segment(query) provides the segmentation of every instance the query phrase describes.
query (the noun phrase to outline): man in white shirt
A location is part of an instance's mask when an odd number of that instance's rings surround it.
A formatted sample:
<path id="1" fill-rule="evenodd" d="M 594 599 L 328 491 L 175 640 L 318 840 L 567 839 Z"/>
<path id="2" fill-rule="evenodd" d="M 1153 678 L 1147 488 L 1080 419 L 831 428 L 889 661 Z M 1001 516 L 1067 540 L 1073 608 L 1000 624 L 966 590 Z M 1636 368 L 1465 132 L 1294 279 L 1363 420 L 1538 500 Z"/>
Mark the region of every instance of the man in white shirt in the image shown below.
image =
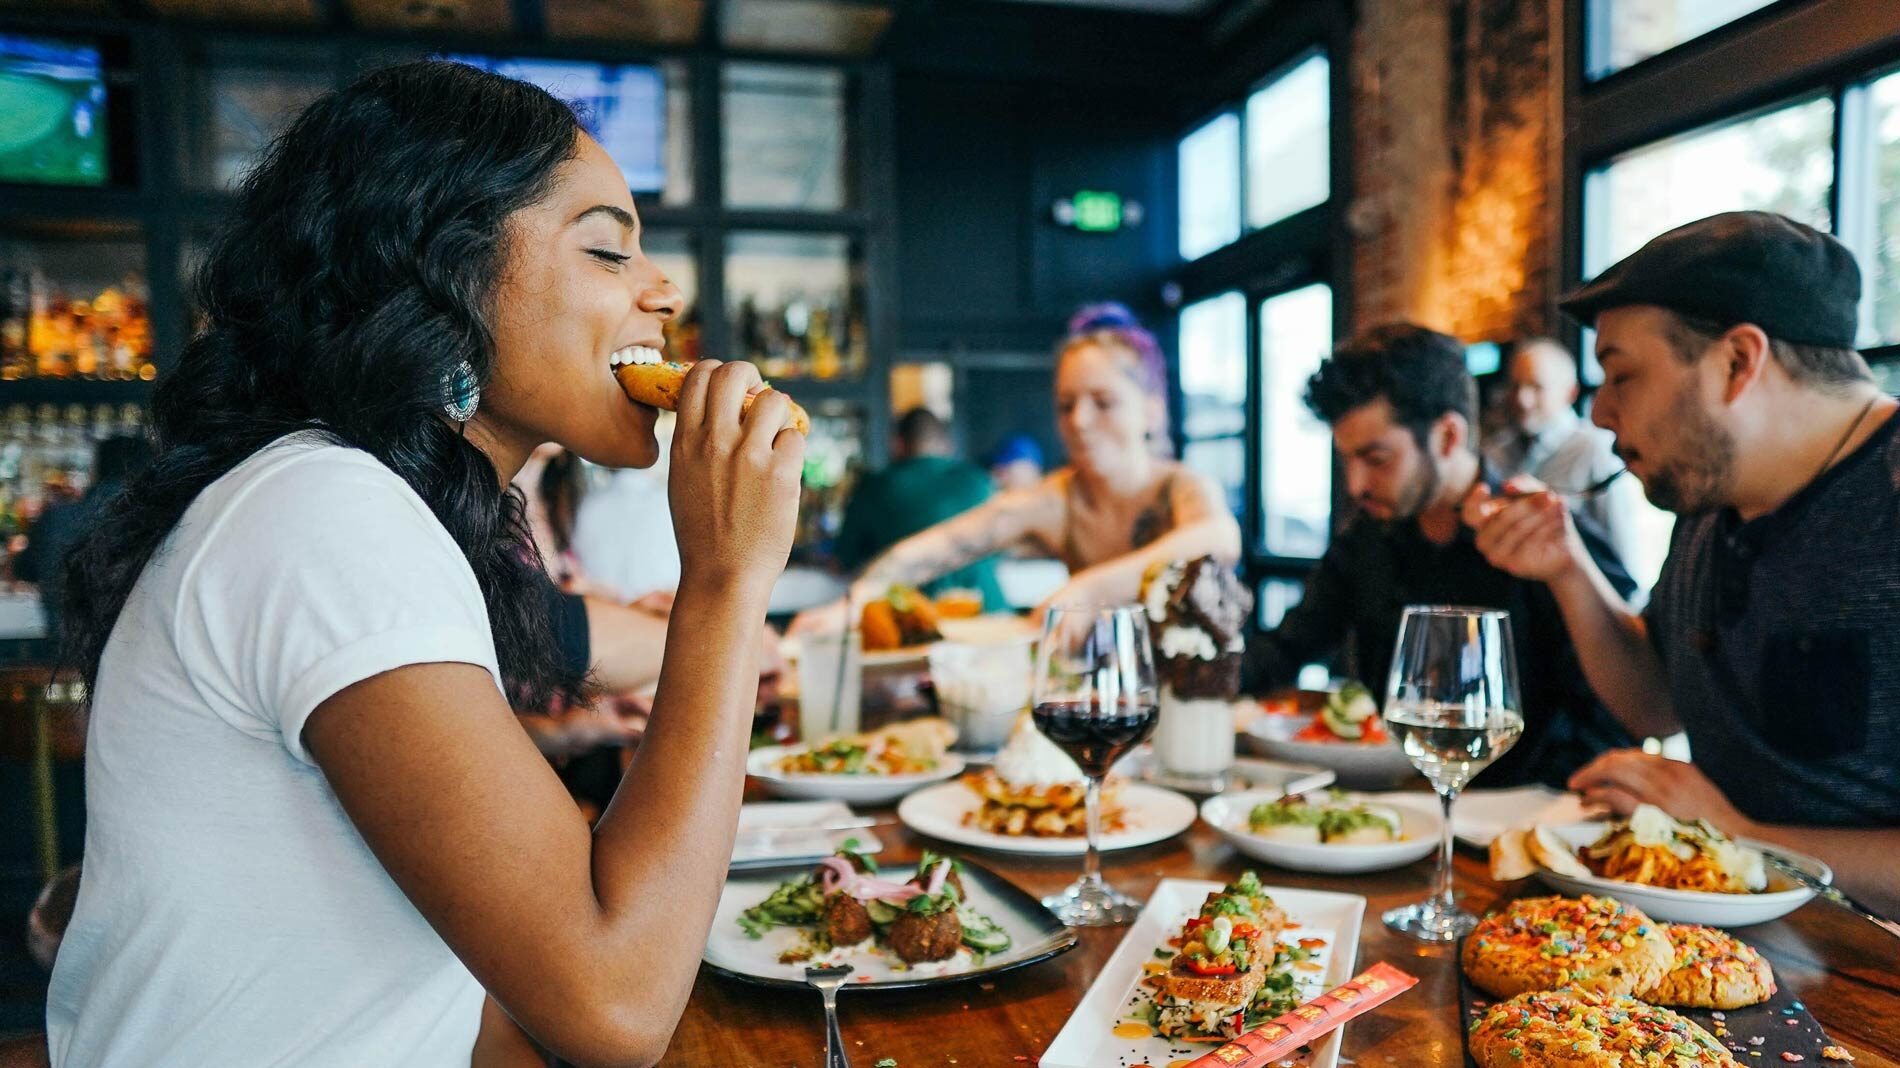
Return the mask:
<path id="1" fill-rule="evenodd" d="M 670 592 L 680 583 L 681 563 L 667 496 L 670 444 L 674 422 L 672 414 L 663 412 L 655 428 L 661 458 L 652 468 L 615 471 L 606 485 L 585 495 L 577 510 L 573 548 L 585 574 L 605 592 L 628 603 L 658 592 Z"/>
<path id="2" fill-rule="evenodd" d="M 1562 493 L 1580 491 L 1624 467 L 1613 451 L 1613 436 L 1583 420 L 1574 408 L 1580 394 L 1576 359 L 1568 349 L 1550 338 L 1535 338 L 1518 344 L 1507 366 L 1507 387 L 1501 399 L 1509 423 L 1486 443 L 1483 456 L 1500 478 L 1526 474 Z M 1596 523 L 1638 584 L 1639 597 L 1652 586 L 1667 549 L 1669 525 L 1665 516 L 1658 525 L 1649 515 L 1657 511 L 1643 498 L 1639 481 L 1625 476 L 1594 497 L 1572 503 L 1575 511 Z"/>

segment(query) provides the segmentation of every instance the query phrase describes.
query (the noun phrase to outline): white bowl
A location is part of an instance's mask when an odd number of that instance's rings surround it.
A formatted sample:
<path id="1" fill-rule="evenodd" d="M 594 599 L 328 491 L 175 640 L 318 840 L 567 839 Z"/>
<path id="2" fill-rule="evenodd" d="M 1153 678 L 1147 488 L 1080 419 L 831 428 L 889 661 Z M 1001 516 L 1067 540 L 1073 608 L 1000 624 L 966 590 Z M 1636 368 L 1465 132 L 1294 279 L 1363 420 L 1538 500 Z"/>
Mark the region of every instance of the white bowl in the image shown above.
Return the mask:
<path id="1" fill-rule="evenodd" d="M 1394 738 L 1382 743 L 1344 741 L 1330 742 L 1295 741 L 1289 736 L 1310 723 L 1311 717 L 1260 716 L 1249 724 L 1243 736 L 1251 748 L 1265 756 L 1285 761 L 1316 765 L 1333 770 L 1342 785 L 1375 788 L 1397 785 L 1420 775 Z"/>
<path id="2" fill-rule="evenodd" d="M 1278 867 L 1307 872 L 1346 874 L 1385 870 L 1408 865 L 1430 855 L 1440 844 L 1442 821 L 1433 798 L 1425 794 L 1346 794 L 1344 799 L 1392 808 L 1400 814 L 1402 838 L 1394 842 L 1361 844 L 1290 843 L 1255 834 L 1249 829 L 1248 816 L 1254 806 L 1283 797 L 1281 790 L 1262 790 L 1222 794 L 1210 798 L 1200 806 L 1201 818 L 1244 854 Z"/>
<path id="3" fill-rule="evenodd" d="M 890 804 L 922 787 L 961 775 L 966 765 L 961 757 L 948 753 L 939 758 L 937 768 L 927 772 L 903 775 L 857 774 L 805 774 L 780 772 L 775 765 L 785 756 L 806 750 L 804 745 L 762 747 L 752 752 L 747 759 L 747 773 L 762 783 L 768 792 L 781 797 L 800 799 L 832 799 L 859 804 Z"/>
<path id="4" fill-rule="evenodd" d="M 1725 927 L 1745 926 L 1775 920 L 1797 909 L 1813 897 L 1813 892 L 1769 865 L 1767 892 L 1738 894 L 1676 890 L 1593 876 L 1577 877 L 1562 875 L 1539 866 L 1536 877 L 1561 893 L 1604 895 L 1634 906 L 1658 921 Z M 1833 872 L 1821 860 L 1780 847 L 1742 839 L 1740 845 L 1770 850 L 1823 881 L 1832 883 Z M 1602 822 L 1582 822 L 1550 828 L 1574 848 L 1590 844 L 1604 835 L 1608 825 Z"/>

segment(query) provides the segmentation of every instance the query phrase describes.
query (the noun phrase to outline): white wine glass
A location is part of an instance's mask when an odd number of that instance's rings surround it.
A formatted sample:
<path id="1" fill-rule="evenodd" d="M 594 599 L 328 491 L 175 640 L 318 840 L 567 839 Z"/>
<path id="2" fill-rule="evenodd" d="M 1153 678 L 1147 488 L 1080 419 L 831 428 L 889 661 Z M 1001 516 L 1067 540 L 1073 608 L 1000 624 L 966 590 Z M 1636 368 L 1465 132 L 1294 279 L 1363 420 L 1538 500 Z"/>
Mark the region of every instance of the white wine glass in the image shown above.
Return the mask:
<path id="1" fill-rule="evenodd" d="M 1060 893 L 1044 899 L 1043 904 L 1069 926 L 1104 926 L 1133 922 L 1143 903 L 1109 887 L 1100 876 L 1101 784 L 1117 760 L 1152 735 L 1159 718 L 1158 688 L 1145 613 L 1138 605 L 1120 606 L 1068 606 L 1049 609 L 1037 653 L 1032 716 L 1038 729 L 1073 759 L 1085 776 L 1087 844 L 1083 876 Z"/>
<path id="2" fill-rule="evenodd" d="M 1470 780 L 1513 746 L 1524 728 L 1517 665 L 1508 611 L 1452 606 L 1408 606 L 1403 613 L 1388 681 L 1384 718 L 1406 754 L 1437 792 L 1444 812 L 1436 894 L 1428 900 L 1385 912 L 1385 924 L 1424 942 L 1453 942 L 1474 928 L 1478 918 L 1458 908 L 1453 891 L 1452 810 L 1455 799 Z"/>

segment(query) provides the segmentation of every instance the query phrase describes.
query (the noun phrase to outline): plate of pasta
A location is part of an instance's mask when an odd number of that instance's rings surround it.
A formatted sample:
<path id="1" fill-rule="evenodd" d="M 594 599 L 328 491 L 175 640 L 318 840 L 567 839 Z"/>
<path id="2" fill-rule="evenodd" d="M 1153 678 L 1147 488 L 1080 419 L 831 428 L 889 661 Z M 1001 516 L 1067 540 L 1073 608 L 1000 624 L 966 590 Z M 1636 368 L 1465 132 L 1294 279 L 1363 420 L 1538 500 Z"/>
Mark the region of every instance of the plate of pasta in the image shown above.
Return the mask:
<path id="1" fill-rule="evenodd" d="M 1559 891 L 1573 895 L 1588 893 L 1611 896 L 1634 905 L 1657 920 L 1724 927 L 1741 926 L 1777 919 L 1806 903 L 1814 893 L 1764 862 L 1762 843 L 1730 838 L 1702 821 L 1681 822 L 1650 806 L 1640 806 L 1628 819 L 1536 827 L 1502 838 L 1504 852 L 1522 849 L 1532 875 Z M 1776 855 L 1828 883 L 1833 871 L 1820 860 L 1776 846 Z"/>

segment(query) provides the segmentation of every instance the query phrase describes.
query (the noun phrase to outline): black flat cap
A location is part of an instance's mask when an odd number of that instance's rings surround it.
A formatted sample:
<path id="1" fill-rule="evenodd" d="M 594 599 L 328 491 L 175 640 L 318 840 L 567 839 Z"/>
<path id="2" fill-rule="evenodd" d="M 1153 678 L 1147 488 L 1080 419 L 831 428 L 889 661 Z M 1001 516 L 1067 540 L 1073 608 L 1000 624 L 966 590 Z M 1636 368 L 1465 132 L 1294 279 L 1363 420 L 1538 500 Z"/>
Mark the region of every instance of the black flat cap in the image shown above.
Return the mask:
<path id="1" fill-rule="evenodd" d="M 1589 325 L 1605 310 L 1632 305 L 1653 305 L 1726 324 L 1753 323 L 1777 341 L 1851 349 L 1857 336 L 1861 275 L 1852 253 L 1837 239 L 1779 214 L 1751 211 L 1719 214 L 1665 232 L 1560 301 L 1561 310 Z"/>

